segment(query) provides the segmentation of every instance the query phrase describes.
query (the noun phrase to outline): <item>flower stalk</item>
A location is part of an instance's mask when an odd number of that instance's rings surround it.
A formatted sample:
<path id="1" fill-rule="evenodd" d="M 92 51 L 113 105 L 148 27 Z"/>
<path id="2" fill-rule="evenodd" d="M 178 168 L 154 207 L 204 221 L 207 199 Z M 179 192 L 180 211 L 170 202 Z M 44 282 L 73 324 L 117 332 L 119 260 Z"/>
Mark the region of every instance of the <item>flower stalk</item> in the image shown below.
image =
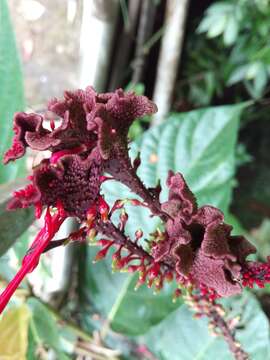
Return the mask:
<path id="1" fill-rule="evenodd" d="M 65 219 L 66 218 L 63 209 L 59 208 L 53 216 L 52 216 L 48 207 L 45 217 L 45 223 L 43 228 L 39 232 L 33 242 L 27 253 L 23 259 L 21 268 L 20 269 L 15 276 L 8 285 L 5 290 L 1 293 L 0 298 L 0 315 L 4 309 L 12 296 L 23 280 L 27 274 L 33 271 L 38 264 L 40 256 L 46 248 L 57 232 Z"/>

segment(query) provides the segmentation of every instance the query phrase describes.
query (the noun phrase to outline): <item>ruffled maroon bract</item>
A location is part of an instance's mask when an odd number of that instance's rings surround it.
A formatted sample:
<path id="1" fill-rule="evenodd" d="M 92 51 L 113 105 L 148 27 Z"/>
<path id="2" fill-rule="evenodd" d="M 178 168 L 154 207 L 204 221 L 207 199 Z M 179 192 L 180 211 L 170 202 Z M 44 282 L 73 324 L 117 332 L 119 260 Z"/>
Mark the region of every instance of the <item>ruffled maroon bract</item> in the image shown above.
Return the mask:
<path id="1" fill-rule="evenodd" d="M 42 116 L 36 114 L 16 113 L 14 120 L 14 130 L 15 134 L 12 147 L 6 153 L 4 157 L 4 164 L 23 156 L 27 147 L 37 150 L 48 150 L 52 152 L 50 159 L 42 160 L 40 164 L 33 169 L 32 183 L 26 188 L 14 193 L 14 197 L 9 205 L 10 210 L 39 204 L 43 206 L 53 206 L 60 200 L 68 216 L 76 216 L 81 219 L 85 218 L 87 210 L 94 204 L 98 197 L 102 178 L 102 174 L 105 168 L 109 171 L 110 163 L 114 163 L 119 157 L 127 158 L 128 147 L 127 140 L 128 129 L 136 117 L 154 113 L 157 109 L 155 105 L 146 96 L 138 96 L 131 92 L 125 93 L 120 89 L 113 93 L 97 94 L 92 87 L 87 87 L 85 91 L 79 90 L 72 92 L 65 92 L 63 100 L 54 99 L 49 102 L 48 109 L 62 119 L 60 126 L 50 131 L 44 128 Z"/>
<path id="2" fill-rule="evenodd" d="M 255 247 L 248 242 L 244 237 L 230 235 L 232 227 L 224 223 L 224 216 L 220 210 L 211 206 L 204 206 L 198 209 L 195 198 L 190 190 L 181 174 L 174 174 L 170 172 L 168 177 L 169 195 L 169 200 L 162 205 L 162 209 L 170 215 L 170 218 L 165 225 L 167 234 L 163 241 L 155 243 L 152 249 L 152 254 L 156 261 L 165 261 L 175 265 L 176 270 L 180 276 L 190 276 L 195 283 L 199 286 L 201 284 L 213 289 L 221 296 L 230 296 L 241 292 L 241 288 L 240 283 L 242 266 L 247 256 L 256 251 Z"/>
<path id="3" fill-rule="evenodd" d="M 128 158 L 128 130 L 133 121 L 138 117 L 156 112 L 156 107 L 150 100 L 143 96 L 138 96 L 131 92 L 125 93 L 120 89 L 113 93 L 97 94 L 91 86 L 83 90 L 79 90 L 72 92 L 65 92 L 63 100 L 54 99 L 49 102 L 48 109 L 62 119 L 60 124 L 56 129 L 54 121 L 51 122 L 51 131 L 43 127 L 44 118 L 37 114 L 17 113 L 14 118 L 14 138 L 11 148 L 5 153 L 3 161 L 6 164 L 23 156 L 27 147 L 41 151 L 48 150 L 52 152 L 50 158 L 42 160 L 33 170 L 30 180 L 30 184 L 23 189 L 14 192 L 13 197 L 7 207 L 11 210 L 35 205 L 37 217 L 41 215 L 42 207 L 47 207 L 47 212 L 44 228 L 40 231 L 24 259 L 20 270 L 0 297 L 0 312 L 4 309 L 9 299 L 25 276 L 37 265 L 41 254 L 47 247 L 66 217 L 77 217 L 81 222 L 85 222 L 85 228 L 91 231 L 95 217 L 99 214 L 101 221 L 107 221 L 109 208 L 100 194 L 100 187 L 104 178 L 103 171 L 110 168 L 110 162 L 115 162 L 119 157 Z M 51 217 L 50 212 L 51 208 L 56 208 L 57 213 Z M 85 237 L 87 232 L 84 228 L 83 233 Z"/>

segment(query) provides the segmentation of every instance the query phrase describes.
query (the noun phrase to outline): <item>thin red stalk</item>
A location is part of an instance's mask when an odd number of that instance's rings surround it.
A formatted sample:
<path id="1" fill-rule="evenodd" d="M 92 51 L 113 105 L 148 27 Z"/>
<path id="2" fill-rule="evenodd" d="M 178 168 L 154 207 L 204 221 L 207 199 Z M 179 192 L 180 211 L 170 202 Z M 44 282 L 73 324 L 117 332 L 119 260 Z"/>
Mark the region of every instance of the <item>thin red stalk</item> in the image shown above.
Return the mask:
<path id="1" fill-rule="evenodd" d="M 45 217 L 45 223 L 44 227 L 40 230 L 32 244 L 28 252 L 22 261 L 22 265 L 20 269 L 5 289 L 0 296 L 0 315 L 4 309 L 12 296 L 26 275 L 32 271 L 37 265 L 41 254 L 53 238 L 56 233 L 59 229 L 65 218 L 60 212 L 52 216 L 52 218 L 48 211 Z"/>

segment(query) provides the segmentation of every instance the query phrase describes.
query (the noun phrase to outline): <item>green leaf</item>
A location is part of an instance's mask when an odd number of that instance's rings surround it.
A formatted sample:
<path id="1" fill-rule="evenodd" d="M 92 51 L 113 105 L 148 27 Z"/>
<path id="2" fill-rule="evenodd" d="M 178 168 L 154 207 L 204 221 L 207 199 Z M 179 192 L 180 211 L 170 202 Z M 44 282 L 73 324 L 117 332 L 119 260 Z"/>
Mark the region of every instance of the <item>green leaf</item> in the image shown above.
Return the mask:
<path id="1" fill-rule="evenodd" d="M 217 17 L 216 17 L 214 22 L 212 24 L 207 33 L 207 37 L 212 38 L 216 37 L 220 35 L 225 31 L 227 22 L 227 16 L 225 15 L 221 15 Z"/>
<path id="2" fill-rule="evenodd" d="M 35 329 L 34 331 L 36 338 L 39 343 L 50 347 L 54 349 L 58 349 L 59 347 L 60 339 L 55 320 L 54 318 L 46 306 L 45 306 L 35 298 L 30 298 L 27 300 L 27 304 L 31 310 L 32 314 L 31 322 L 31 326 Z"/>
<path id="3" fill-rule="evenodd" d="M 144 343 L 149 346 L 150 350 L 154 352 L 158 359 L 167 360 L 214 360 L 218 359 L 223 360 L 233 360 L 233 357 L 229 351 L 227 345 L 224 340 L 218 337 L 212 337 L 208 331 L 206 319 L 195 320 L 192 315 L 185 305 L 180 308 L 170 315 L 162 322 L 157 326 L 151 329 L 148 334 L 140 338 L 140 342 Z M 268 359 L 270 355 L 269 324 L 266 316 L 263 312 L 257 300 L 253 297 L 251 293 L 246 293 L 242 297 L 229 299 L 227 302 L 232 308 L 229 313 L 229 317 L 240 315 L 241 319 L 236 333 L 236 337 L 240 342 L 245 350 L 249 353 L 252 360 L 259 360 Z"/>
<path id="4" fill-rule="evenodd" d="M 224 38 L 223 36 L 224 43 L 226 46 L 230 46 L 235 43 L 236 40 L 238 35 L 239 27 L 236 17 L 233 16 L 228 19 L 225 30 L 224 31 Z"/>
<path id="5" fill-rule="evenodd" d="M 53 349 L 59 360 L 66 360 L 71 358 L 66 355 L 71 354 L 74 350 L 74 346 L 77 339 L 77 336 L 71 327 L 65 324 L 60 326 L 57 322 L 57 317 L 48 308 L 35 298 L 29 298 L 27 301 L 27 305 L 31 311 L 31 315 L 29 333 L 29 344 L 27 356 L 27 360 L 32 360 L 36 359 L 36 352 L 39 347 L 43 347 Z"/>
<path id="6" fill-rule="evenodd" d="M 242 134 L 242 141 L 247 145 L 247 152 L 257 161 L 254 161 L 247 163 L 239 169 L 237 180 L 238 185 L 234 192 L 233 206 L 232 211 L 238 217 L 246 229 L 251 229 L 259 226 L 265 217 L 269 217 L 270 189 L 268 185 L 270 181 L 270 155 L 269 151 L 270 143 L 270 133 L 269 120 L 267 112 L 263 111 L 258 112 L 257 108 L 253 116 L 260 121 L 253 121 L 245 125 L 245 130 Z"/>
<path id="7" fill-rule="evenodd" d="M 57 359 L 62 360 L 66 360 L 70 358 L 65 354 L 73 350 L 73 344 L 77 337 L 71 332 L 69 330 L 63 331 L 63 329 L 59 327 L 56 319 L 53 313 L 44 305 L 40 301 L 35 298 L 30 298 L 27 300 L 27 304 L 32 314 L 30 321 L 30 346 L 28 353 L 28 360 L 32 359 L 36 347 L 41 346 L 52 349 L 57 353 Z"/>
<path id="8" fill-rule="evenodd" d="M 13 31 L 10 19 L 6 0 L 0 0 L 0 87 L 1 91 L 0 100 L 0 117 L 1 115 L 0 128 L 1 139 L 0 146 L 0 159 L 2 159 L 3 154 L 11 144 L 13 122 L 12 124 L 12 119 L 14 112 L 23 110 L 24 106 L 24 100 L 21 69 L 19 60 Z M 6 168 L 2 168 L 0 172 L 0 183 L 15 179 L 21 172 L 24 167 L 24 163 L 22 160 L 10 165 Z"/>
<path id="9" fill-rule="evenodd" d="M 228 87 L 229 86 L 234 85 L 234 84 L 244 80 L 249 66 L 248 64 L 237 67 L 233 72 L 232 72 L 227 82 Z"/>
<path id="10" fill-rule="evenodd" d="M 4 185 L 0 185 L 0 249 L 0 256 L 2 256 L 15 242 L 20 235 L 24 233 L 27 228 L 33 223 L 34 219 L 34 214 L 33 209 L 29 208 L 25 209 L 19 209 L 15 211 L 7 211 L 6 207 L 11 197 L 12 192 L 11 189 L 15 190 L 19 188 L 19 184 L 24 183 L 21 181 L 16 181 Z"/>
<path id="11" fill-rule="evenodd" d="M 149 289 L 145 286 L 141 286 L 137 291 L 134 290 L 137 280 L 137 275 L 133 275 L 124 273 L 112 273 L 111 268 L 111 258 L 101 261 L 96 264 L 91 264 L 95 254 L 93 250 L 88 248 L 87 267 L 85 270 L 85 278 L 83 284 L 84 301 L 89 304 L 92 303 L 96 310 L 106 316 L 112 329 L 117 332 L 123 333 L 127 335 L 136 335 L 145 333 L 150 328 L 161 321 L 169 314 L 181 305 L 181 302 L 173 303 L 172 299 L 174 288 L 168 284 L 159 294 L 153 294 L 153 290 Z M 89 307 L 85 307 L 85 312 L 89 313 Z"/>
<path id="12" fill-rule="evenodd" d="M 3 316 L 0 321 L 0 349 L 1 359 L 6 360 L 26 360 L 26 355 L 28 343 L 28 330 L 30 315 L 29 309 L 26 305 L 22 305 L 16 308 L 12 308 L 6 312 Z"/>

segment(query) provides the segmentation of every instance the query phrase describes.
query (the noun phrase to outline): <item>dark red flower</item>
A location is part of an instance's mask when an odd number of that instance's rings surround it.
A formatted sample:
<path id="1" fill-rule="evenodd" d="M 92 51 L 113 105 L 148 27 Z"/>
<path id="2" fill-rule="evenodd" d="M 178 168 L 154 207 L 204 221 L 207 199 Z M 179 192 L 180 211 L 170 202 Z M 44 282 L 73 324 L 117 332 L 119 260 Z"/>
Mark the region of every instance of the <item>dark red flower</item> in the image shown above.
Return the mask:
<path id="1" fill-rule="evenodd" d="M 221 296 L 229 296 L 240 292 L 241 288 L 239 284 L 241 277 L 241 271 L 245 258 L 250 254 L 256 251 L 255 247 L 248 242 L 244 237 L 230 235 L 232 227 L 224 223 L 224 217 L 221 211 L 214 207 L 210 206 L 204 206 L 198 209 L 195 198 L 190 190 L 181 174 L 174 174 L 170 172 L 168 178 L 167 184 L 169 188 L 169 200 L 162 205 L 162 210 L 169 214 L 171 218 L 166 222 L 166 235 L 164 240 L 155 243 L 152 248 L 152 254 L 156 261 L 165 261 L 175 265 L 177 273 L 181 276 L 185 276 L 189 275 L 198 286 L 201 284 L 213 289 Z"/>
<path id="2" fill-rule="evenodd" d="M 87 87 L 85 91 L 65 92 L 63 100 L 52 99 L 47 108 L 62 119 L 59 127 L 52 126 L 52 131 L 43 128 L 43 117 L 36 114 L 16 113 L 14 120 L 14 136 L 12 148 L 7 151 L 4 157 L 4 163 L 14 160 L 24 155 L 27 146 L 35 150 L 48 150 L 52 152 L 50 159 L 43 160 L 40 164 L 33 169 L 32 183 L 26 188 L 14 193 L 14 197 L 9 206 L 10 210 L 31 205 L 40 206 L 53 206 L 60 200 L 68 216 L 78 216 L 81 220 L 85 218 L 87 210 L 94 204 L 98 197 L 104 169 L 108 171 L 119 157 L 128 158 L 128 147 L 127 138 L 128 130 L 135 118 L 155 112 L 157 107 L 145 96 L 137 96 L 133 93 L 125 93 L 120 89 L 113 93 L 97 94 L 92 87 Z"/>
<path id="3" fill-rule="evenodd" d="M 108 93 L 100 94 L 96 93 L 92 87 L 87 87 L 86 90 L 78 90 L 73 92 L 65 91 L 63 100 L 54 99 L 49 102 L 48 109 L 62 119 L 60 126 L 50 131 L 43 127 L 43 117 L 37 114 L 17 113 L 14 118 L 14 131 L 15 135 L 11 149 L 7 151 L 4 157 L 4 163 L 14 160 L 24 155 L 26 146 L 36 150 L 45 150 L 49 149 L 53 153 L 62 150 L 73 149 L 79 147 L 85 152 L 90 152 L 93 148 L 97 146 L 103 159 L 108 159 L 110 155 L 111 150 L 122 146 L 126 147 L 127 143 L 127 135 L 129 127 L 136 118 L 156 112 L 156 105 L 144 96 L 137 96 L 132 92 L 124 93 L 122 89 L 117 90 L 113 93 Z"/>
<path id="4" fill-rule="evenodd" d="M 65 92 L 63 100 L 52 99 L 47 108 L 61 118 L 61 124 L 56 129 L 54 121 L 50 121 L 51 131 L 43 127 L 44 118 L 37 114 L 17 113 L 14 118 L 14 138 L 11 148 L 5 153 L 4 164 L 24 156 L 27 147 L 38 151 L 48 150 L 52 152 L 50 158 L 44 159 L 33 169 L 33 173 L 29 178 L 31 182 L 26 188 L 14 192 L 13 197 L 8 206 L 10 210 L 27 207 L 32 205 L 36 207 L 36 214 L 39 218 L 43 206 L 47 207 L 44 226 L 35 239 L 23 261 L 22 267 L 0 297 L 0 312 L 4 309 L 9 299 L 21 282 L 26 274 L 33 270 L 38 263 L 40 255 L 50 247 L 50 242 L 66 217 L 74 216 L 85 222 L 84 231 L 78 235 L 72 233 L 70 239 L 77 241 L 86 235 L 89 230 L 93 230 L 93 223 L 98 215 L 103 222 L 108 222 L 109 207 L 100 195 L 100 184 L 108 178 L 103 175 L 104 170 L 109 170 L 120 157 L 125 159 L 127 167 L 131 166 L 128 156 L 128 130 L 135 118 L 155 112 L 157 107 L 144 96 L 137 96 L 133 93 L 125 93 L 120 89 L 113 93 L 97 94 L 92 87 L 88 87 L 85 91 Z M 56 208 L 57 212 L 51 217 L 50 208 Z"/>
<path id="5" fill-rule="evenodd" d="M 61 201 L 62 205 L 68 216 L 76 216 L 82 220 L 86 218 L 86 214 L 90 207 L 98 200 L 100 189 L 102 170 L 102 165 L 99 153 L 93 150 L 87 158 L 83 159 L 83 157 L 78 155 L 66 155 L 61 157 L 56 164 L 52 163 L 50 159 L 42 160 L 38 166 L 33 169 L 32 184 L 27 187 L 32 189 L 30 193 L 24 190 L 14 193 L 13 200 L 8 204 L 9 209 L 14 209 L 39 204 L 43 206 L 56 206 L 57 202 Z"/>

